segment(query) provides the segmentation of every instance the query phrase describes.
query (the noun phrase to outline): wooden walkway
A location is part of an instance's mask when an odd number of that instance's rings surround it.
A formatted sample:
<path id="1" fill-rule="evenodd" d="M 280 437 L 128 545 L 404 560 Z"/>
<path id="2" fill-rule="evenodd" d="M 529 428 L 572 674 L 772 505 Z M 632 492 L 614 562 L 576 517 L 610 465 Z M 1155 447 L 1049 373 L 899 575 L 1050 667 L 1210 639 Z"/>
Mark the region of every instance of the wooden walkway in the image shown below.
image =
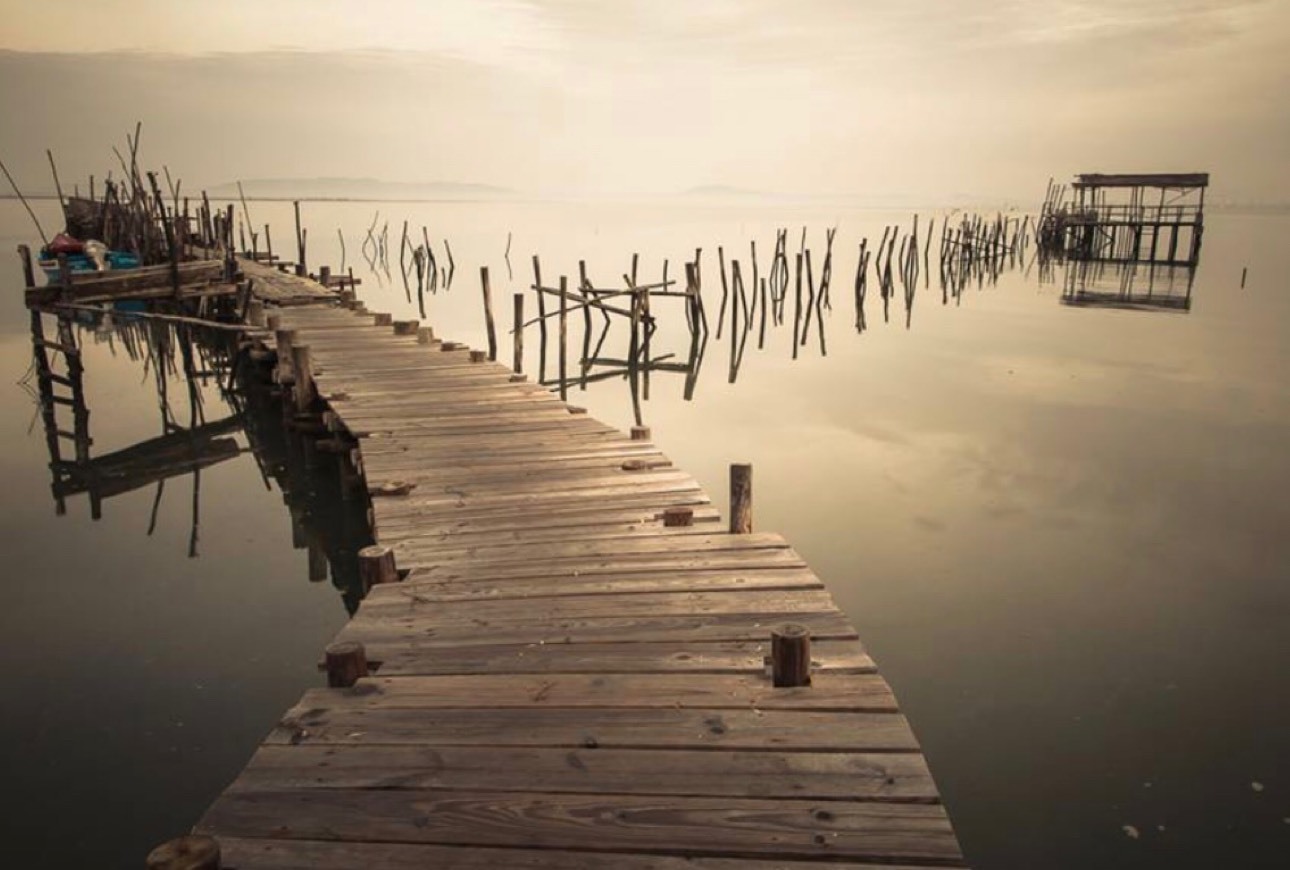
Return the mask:
<path id="1" fill-rule="evenodd" d="M 226 866 L 247 870 L 298 868 L 594 868 L 598 870 L 705 870 L 963 866 L 959 846 L 910 727 L 851 626 L 801 557 L 776 533 L 728 534 L 705 492 L 656 448 L 577 412 L 532 383 L 513 380 L 509 369 L 373 323 L 373 316 L 319 306 L 284 309 L 278 316 L 310 348 L 319 393 L 360 443 L 369 490 L 391 484 L 405 495 L 373 498 L 377 539 L 395 549 L 405 581 L 375 586 L 338 640 L 361 641 L 379 668 L 350 689 L 310 689 L 269 734 L 245 770 L 201 819 L 196 831 L 218 837 Z M 813 686 L 774 689 L 766 673 L 771 630 L 790 621 L 812 631 Z M 660 513 L 673 505 L 693 508 L 693 527 L 664 527 Z"/>

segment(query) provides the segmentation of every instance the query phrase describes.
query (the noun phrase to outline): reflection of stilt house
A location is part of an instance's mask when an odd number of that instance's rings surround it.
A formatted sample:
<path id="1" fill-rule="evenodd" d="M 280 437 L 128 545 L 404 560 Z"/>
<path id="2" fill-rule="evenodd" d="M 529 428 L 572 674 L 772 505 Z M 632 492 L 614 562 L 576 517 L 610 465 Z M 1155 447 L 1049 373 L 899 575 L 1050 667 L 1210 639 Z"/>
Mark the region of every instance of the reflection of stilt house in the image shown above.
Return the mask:
<path id="1" fill-rule="evenodd" d="M 1194 268 L 1198 262 L 1203 232 L 1204 195 L 1209 179 L 1208 173 L 1179 174 L 1082 174 L 1071 184 L 1069 198 L 1061 186 L 1049 190 L 1040 221 L 1040 241 L 1046 252 L 1072 260 L 1120 263 L 1140 263 Z"/>

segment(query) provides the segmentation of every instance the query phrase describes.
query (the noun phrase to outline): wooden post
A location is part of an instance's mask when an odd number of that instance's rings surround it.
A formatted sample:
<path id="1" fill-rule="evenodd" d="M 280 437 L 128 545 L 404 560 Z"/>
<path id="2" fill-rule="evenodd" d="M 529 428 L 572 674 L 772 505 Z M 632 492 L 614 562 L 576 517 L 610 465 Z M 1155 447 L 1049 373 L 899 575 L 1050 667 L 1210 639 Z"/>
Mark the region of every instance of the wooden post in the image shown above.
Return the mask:
<path id="1" fill-rule="evenodd" d="M 393 322 L 393 331 L 395 335 L 409 336 L 417 334 L 420 324 L 419 320 L 401 320 Z"/>
<path id="2" fill-rule="evenodd" d="M 800 624 L 785 624 L 772 631 L 772 682 L 775 687 L 791 687 L 810 686 L 811 680 L 810 631 Z"/>
<path id="3" fill-rule="evenodd" d="M 294 372 L 292 351 L 296 336 L 296 331 L 292 329 L 279 329 L 275 334 L 277 357 L 277 383 L 281 384 L 294 382 Z"/>
<path id="4" fill-rule="evenodd" d="M 329 266 L 324 265 L 319 267 L 318 279 L 318 283 L 326 288 L 330 286 L 331 276 L 331 270 Z"/>
<path id="5" fill-rule="evenodd" d="M 538 382 L 545 381 L 546 373 L 547 331 L 545 303 L 545 295 L 542 291 L 542 285 L 540 263 L 538 255 L 534 254 L 532 260 L 534 272 L 534 286 L 536 290 L 540 344 L 539 351 L 539 363 Z"/>
<path id="6" fill-rule="evenodd" d="M 559 388 L 561 401 L 567 400 L 567 280 L 566 276 L 561 276 L 559 288 L 559 337 L 560 341 L 559 358 Z"/>
<path id="7" fill-rule="evenodd" d="M 1248 267 L 1243 267 L 1241 275 L 1241 279 L 1240 286 L 1243 290 L 1245 288 L 1247 279 Z"/>
<path id="8" fill-rule="evenodd" d="M 513 318 L 514 322 L 513 337 L 513 371 L 518 374 L 523 372 L 523 340 L 524 318 L 524 293 L 514 293 L 513 298 Z"/>
<path id="9" fill-rule="evenodd" d="M 730 464 L 730 534 L 745 534 L 752 532 L 752 464 Z"/>
<path id="10" fill-rule="evenodd" d="M 481 363 L 487 360 L 489 356 L 487 352 L 483 350 L 469 350 L 469 360 L 473 363 Z"/>
<path id="11" fill-rule="evenodd" d="M 417 334 L 418 342 L 421 344 L 431 344 L 434 340 L 434 335 L 433 328 L 429 326 L 418 327 Z"/>
<path id="12" fill-rule="evenodd" d="M 315 538 L 308 541 L 308 578 L 310 582 L 321 582 L 328 579 L 329 565 L 325 549 Z"/>
<path id="13" fill-rule="evenodd" d="M 663 522 L 665 527 L 687 527 L 693 525 L 693 509 L 686 507 L 673 507 L 665 509 L 663 513 Z"/>
<path id="14" fill-rule="evenodd" d="M 641 425 L 635 425 L 631 427 L 631 440 L 638 441 L 645 440 L 649 440 L 651 436 L 651 430 L 649 426 Z"/>
<path id="15" fill-rule="evenodd" d="M 248 305 L 247 312 L 247 322 L 251 325 L 259 327 L 263 327 L 265 324 L 264 304 L 262 300 L 256 299 L 251 299 Z"/>
<path id="16" fill-rule="evenodd" d="M 59 294 L 62 299 L 66 300 L 70 300 L 73 277 L 70 265 L 66 254 L 59 253 L 57 257 L 60 287 Z"/>
<path id="17" fill-rule="evenodd" d="M 35 287 L 35 282 L 33 265 L 29 246 L 23 244 L 18 246 L 17 250 L 22 262 L 24 281 L 24 285 L 27 289 L 31 289 Z"/>
<path id="18" fill-rule="evenodd" d="M 306 344 L 297 344 L 292 347 L 292 359 L 294 374 L 295 407 L 298 412 L 304 412 L 309 410 L 315 396 L 315 387 L 313 382 L 310 353 L 310 347 Z"/>
<path id="19" fill-rule="evenodd" d="M 204 835 L 186 835 L 169 841 L 153 849 L 146 858 L 146 870 L 221 870 L 221 857 L 219 845 L 215 838 Z"/>
<path id="20" fill-rule="evenodd" d="M 329 688 L 350 688 L 361 678 L 368 676 L 369 671 L 364 645 L 357 642 L 336 642 L 325 647 L 325 664 Z"/>
<path id="21" fill-rule="evenodd" d="M 293 202 L 298 252 L 296 267 L 296 274 L 301 277 L 307 276 L 306 253 L 306 247 L 305 236 L 301 226 L 300 207 L 299 200 Z"/>
<path id="22" fill-rule="evenodd" d="M 372 545 L 360 549 L 358 555 L 359 574 L 365 591 L 378 584 L 399 582 L 394 549 L 392 547 L 380 545 Z"/>
<path id="23" fill-rule="evenodd" d="M 393 322 L 392 314 L 388 313 L 374 313 L 374 326 L 391 326 Z"/>
<path id="24" fill-rule="evenodd" d="M 495 323 L 491 302 L 491 293 L 488 269 L 485 265 L 480 270 L 488 346 L 488 359 L 494 362 L 497 358 L 497 343 Z"/>

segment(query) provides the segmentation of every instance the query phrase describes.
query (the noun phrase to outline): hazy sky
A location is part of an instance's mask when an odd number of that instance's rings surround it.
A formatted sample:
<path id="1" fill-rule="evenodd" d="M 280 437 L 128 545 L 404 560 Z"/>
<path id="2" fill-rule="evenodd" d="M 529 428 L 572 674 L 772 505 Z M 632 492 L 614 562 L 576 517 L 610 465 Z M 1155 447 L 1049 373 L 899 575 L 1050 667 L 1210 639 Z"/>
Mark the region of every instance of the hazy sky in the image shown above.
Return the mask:
<path id="1" fill-rule="evenodd" d="M 0 157 L 34 188 L 46 185 L 45 147 L 54 149 L 64 176 L 104 175 L 136 118 L 144 123 L 144 161 L 169 165 L 193 189 L 241 178 L 332 176 L 495 183 L 528 192 L 665 193 L 708 184 L 810 194 L 931 197 L 968 193 L 1035 199 L 1049 179 L 1084 171 L 1212 171 L 1216 197 L 1290 201 L 1290 110 L 1290 4 L 1281 0 L 1218 3 L 1189 0 L 908 0 L 881 2 L 862 0 L 365 0 L 94 0 L 0 0 Z"/>

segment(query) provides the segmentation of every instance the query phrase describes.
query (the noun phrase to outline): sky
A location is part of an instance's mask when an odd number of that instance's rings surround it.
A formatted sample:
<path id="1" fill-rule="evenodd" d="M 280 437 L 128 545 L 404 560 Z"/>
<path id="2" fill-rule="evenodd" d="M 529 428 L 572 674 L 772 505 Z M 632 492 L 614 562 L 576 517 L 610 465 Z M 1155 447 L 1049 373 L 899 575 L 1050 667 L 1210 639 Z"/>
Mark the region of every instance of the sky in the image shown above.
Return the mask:
<path id="1" fill-rule="evenodd" d="M 103 177 L 136 120 L 143 122 L 143 162 L 168 165 L 192 189 L 251 178 L 356 177 L 415 182 L 448 181 L 497 185 L 536 195 L 658 195 L 709 185 L 812 196 L 933 198 L 972 195 L 1040 199 L 1049 178 L 1090 171 L 1210 171 L 1215 198 L 1245 202 L 1290 201 L 1290 111 L 1290 4 L 1280 0 L 958 0 L 797 0 L 254 0 L 95 0 L 0 0 L 0 157 L 30 190 L 49 186 L 45 148 L 53 149 L 64 178 Z"/>

